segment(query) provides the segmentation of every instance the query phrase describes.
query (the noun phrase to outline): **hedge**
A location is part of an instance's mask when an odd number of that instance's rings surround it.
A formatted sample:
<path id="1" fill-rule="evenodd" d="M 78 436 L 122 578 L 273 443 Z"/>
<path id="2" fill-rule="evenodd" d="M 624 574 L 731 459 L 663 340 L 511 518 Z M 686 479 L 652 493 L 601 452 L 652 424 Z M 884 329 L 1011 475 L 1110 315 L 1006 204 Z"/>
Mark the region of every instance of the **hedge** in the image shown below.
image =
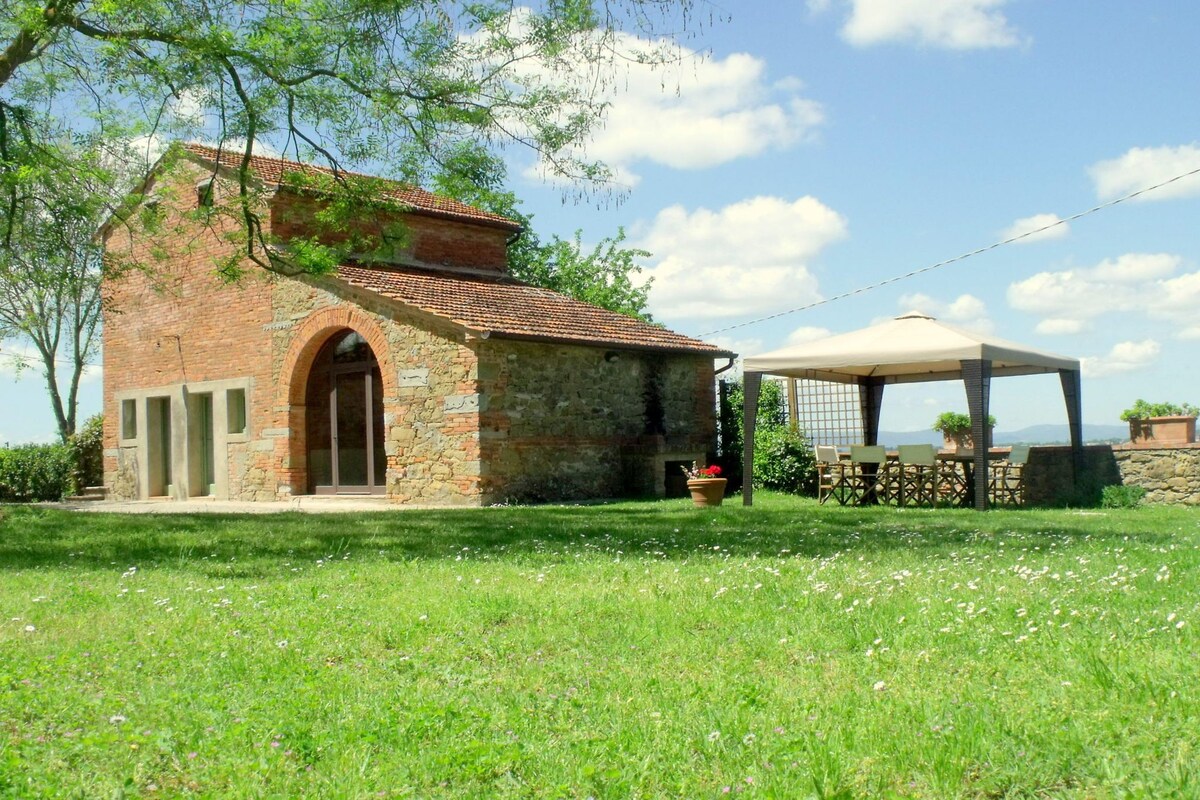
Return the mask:
<path id="1" fill-rule="evenodd" d="M 64 444 L 28 444 L 0 449 L 0 502 L 56 501 L 75 492 L 76 455 L 73 448 Z"/>

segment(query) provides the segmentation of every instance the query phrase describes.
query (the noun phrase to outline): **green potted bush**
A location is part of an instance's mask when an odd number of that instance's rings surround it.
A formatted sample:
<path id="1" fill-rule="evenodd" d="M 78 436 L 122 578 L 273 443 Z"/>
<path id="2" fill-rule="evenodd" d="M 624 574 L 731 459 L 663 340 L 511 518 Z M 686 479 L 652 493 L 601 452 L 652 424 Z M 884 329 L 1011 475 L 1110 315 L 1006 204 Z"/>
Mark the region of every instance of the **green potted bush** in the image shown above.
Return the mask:
<path id="1" fill-rule="evenodd" d="M 964 413 L 949 411 L 945 411 L 938 416 L 932 426 L 932 430 L 942 432 L 945 450 L 973 450 L 974 446 L 970 416 Z M 988 420 L 989 431 L 995 428 L 996 420 L 994 416 L 989 415 Z"/>
<path id="2" fill-rule="evenodd" d="M 1149 444 L 1159 446 L 1169 446 L 1196 442 L 1196 419 L 1200 409 L 1188 403 L 1179 404 L 1166 402 L 1160 403 L 1151 403 L 1139 398 L 1132 407 L 1124 410 L 1121 415 L 1121 419 L 1130 422 L 1130 441 L 1136 444 Z"/>

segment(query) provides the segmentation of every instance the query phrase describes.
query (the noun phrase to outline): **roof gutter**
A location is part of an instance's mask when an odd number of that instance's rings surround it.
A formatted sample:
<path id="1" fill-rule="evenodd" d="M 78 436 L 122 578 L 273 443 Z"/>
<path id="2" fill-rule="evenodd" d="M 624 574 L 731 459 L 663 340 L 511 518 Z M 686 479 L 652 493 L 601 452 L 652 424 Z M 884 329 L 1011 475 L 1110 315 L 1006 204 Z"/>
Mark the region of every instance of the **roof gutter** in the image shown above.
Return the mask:
<path id="1" fill-rule="evenodd" d="M 733 367 L 736 362 L 736 356 L 731 356 L 728 363 L 724 366 L 714 371 L 714 377 L 718 376 Z"/>

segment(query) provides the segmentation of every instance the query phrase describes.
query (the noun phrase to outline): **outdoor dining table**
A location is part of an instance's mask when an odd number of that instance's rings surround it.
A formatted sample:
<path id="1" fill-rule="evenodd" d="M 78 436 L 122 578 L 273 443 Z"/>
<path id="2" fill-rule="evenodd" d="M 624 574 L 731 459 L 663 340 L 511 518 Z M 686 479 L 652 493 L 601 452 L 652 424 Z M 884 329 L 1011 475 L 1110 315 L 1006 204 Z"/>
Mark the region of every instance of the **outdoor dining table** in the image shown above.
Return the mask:
<path id="1" fill-rule="evenodd" d="M 975 455 L 974 451 L 940 451 L 935 455 L 938 461 L 946 463 L 954 463 L 963 465 L 966 488 L 961 504 L 965 507 L 972 507 L 975 503 L 975 482 L 974 475 Z M 989 462 L 1003 460 L 1008 457 L 1009 449 L 992 449 L 987 452 L 986 457 Z"/>
<path id="2" fill-rule="evenodd" d="M 935 458 L 940 462 L 946 464 L 963 464 L 965 487 L 960 503 L 961 506 L 970 507 L 975 504 L 975 490 L 974 471 L 975 455 L 974 451 L 962 451 L 940 450 L 935 453 Z M 993 448 L 986 453 L 988 462 L 1002 460 L 1008 457 L 1009 452 L 1008 448 L 999 449 Z M 878 503 L 878 496 L 876 492 L 866 492 L 861 502 L 870 503 Z M 886 453 L 889 465 L 899 465 L 898 451 L 890 451 Z M 851 453 L 839 451 L 839 461 L 848 461 Z"/>

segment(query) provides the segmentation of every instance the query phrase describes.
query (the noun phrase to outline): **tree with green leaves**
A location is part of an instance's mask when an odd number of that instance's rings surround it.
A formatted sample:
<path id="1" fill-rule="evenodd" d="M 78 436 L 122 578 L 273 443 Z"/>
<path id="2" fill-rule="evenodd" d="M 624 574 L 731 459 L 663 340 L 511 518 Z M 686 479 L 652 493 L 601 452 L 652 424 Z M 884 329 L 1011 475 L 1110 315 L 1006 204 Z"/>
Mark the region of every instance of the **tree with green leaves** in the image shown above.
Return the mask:
<path id="1" fill-rule="evenodd" d="M 526 230 L 508 246 L 508 270 L 513 277 L 528 283 L 555 291 L 604 308 L 648 321 L 653 321 L 646 308 L 652 279 L 637 280 L 643 269 L 640 262 L 651 257 L 651 253 L 642 249 L 623 246 L 626 236 L 624 229 L 618 229 L 616 236 L 604 238 L 589 251 L 585 251 L 582 231 L 576 231 L 573 239 L 565 240 L 556 235 L 544 242 L 534 229 L 532 217 L 523 213 L 515 193 L 505 188 L 506 168 L 502 160 L 492 154 L 463 147 L 448 159 L 444 170 L 432 178 L 434 190 L 464 202 L 520 222 Z"/>
<path id="2" fill-rule="evenodd" d="M 88 363 L 100 347 L 102 253 L 94 233 L 108 212 L 114 173 L 103 166 L 96 152 L 82 153 L 68 145 L 58 145 L 54 162 L 74 165 L 74 179 L 65 183 L 53 172 L 28 169 L 22 180 L 9 183 L 4 210 L 4 245 L 0 250 L 0 340 L 27 342 L 37 355 L 0 353 L 0 358 L 12 358 L 17 369 L 36 369 L 42 372 L 61 440 L 65 443 L 76 433 L 78 391 Z"/>
<path id="3" fill-rule="evenodd" d="M 520 280 L 559 292 L 613 311 L 651 321 L 646 309 L 650 282 L 634 283 L 634 276 L 642 271 L 636 260 L 651 257 L 647 250 L 622 247 L 626 234 L 622 227 L 614 237 L 604 239 L 591 250 L 586 253 L 581 242 L 582 231 L 577 231 L 571 241 L 554 236 L 548 243 L 538 243 L 523 262 L 514 263 L 510 257 L 510 272 Z"/>
<path id="4" fill-rule="evenodd" d="M 259 217 L 261 206 L 250 172 L 250 157 L 265 146 L 287 158 L 329 166 L 337 179 L 327 190 L 354 196 L 345 167 L 360 168 L 420 185 L 467 154 L 516 145 L 534 150 L 550 176 L 576 181 L 605 181 L 608 169 L 588 159 L 580 147 L 600 119 L 621 63 L 662 63 L 676 58 L 674 48 L 659 33 L 690 29 L 693 0 L 549 0 L 526 9 L 505 0 L 311 0 L 176 0 L 167 4 L 156 0 L 0 0 L 0 173 L 17 177 L 4 185 L 10 195 L 26 169 L 54 168 L 68 181 L 71 168 L 37 132 L 54 126 L 107 140 L 199 139 L 217 142 L 241 154 L 233 212 L 240 223 L 242 257 L 269 270 L 320 272 L 332 263 L 327 253 L 274 248 Z M 358 213 L 352 201 L 344 213 Z"/>

